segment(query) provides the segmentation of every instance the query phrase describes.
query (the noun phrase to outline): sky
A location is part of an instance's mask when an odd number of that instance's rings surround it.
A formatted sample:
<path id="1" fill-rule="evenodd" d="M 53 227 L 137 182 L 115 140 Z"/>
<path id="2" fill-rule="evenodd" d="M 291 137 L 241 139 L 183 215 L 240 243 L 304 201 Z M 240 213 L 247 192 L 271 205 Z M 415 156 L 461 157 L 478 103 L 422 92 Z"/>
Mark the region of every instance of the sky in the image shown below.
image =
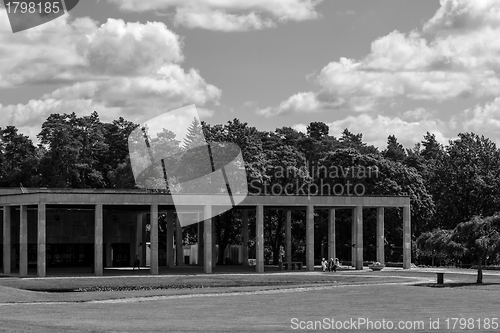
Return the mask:
<path id="1" fill-rule="evenodd" d="M 493 0 L 200 0 L 81 0 L 71 12 L 43 25 L 18 33 L 12 33 L 5 8 L 0 8 L 0 126 L 14 125 L 35 141 L 43 123 L 51 113 L 75 113 L 81 117 L 97 110 L 102 121 L 111 121 L 120 117 L 140 124 L 163 113 L 194 104 L 202 119 L 211 124 L 222 124 L 236 117 L 260 130 L 271 131 L 285 126 L 304 131 L 310 122 L 321 121 L 329 125 L 330 134 L 338 137 L 345 128 L 355 133 L 362 133 L 364 141 L 384 150 L 389 135 L 394 135 L 407 148 L 412 148 L 429 131 L 445 145 L 463 131 L 483 135 L 500 144 L 500 16 L 500 1 Z"/>

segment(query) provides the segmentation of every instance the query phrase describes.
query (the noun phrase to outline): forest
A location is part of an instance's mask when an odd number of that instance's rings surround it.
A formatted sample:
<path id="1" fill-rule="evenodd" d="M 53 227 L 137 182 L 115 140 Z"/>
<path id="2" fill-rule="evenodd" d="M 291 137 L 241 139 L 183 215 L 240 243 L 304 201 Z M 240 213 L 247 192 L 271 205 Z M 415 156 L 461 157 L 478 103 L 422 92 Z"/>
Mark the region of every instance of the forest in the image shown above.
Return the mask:
<path id="1" fill-rule="evenodd" d="M 276 188 L 287 189 L 286 195 L 310 195 L 304 189 L 320 189 L 326 187 L 329 193 L 313 193 L 319 195 L 409 195 L 411 199 L 412 243 L 412 259 L 416 264 L 429 264 L 435 260 L 448 264 L 470 264 L 474 262 L 496 264 L 499 255 L 489 247 L 479 255 L 471 249 L 475 244 L 460 252 L 437 246 L 450 241 L 449 235 L 469 222 L 469 234 L 488 221 L 491 232 L 477 236 L 491 240 L 498 235 L 498 223 L 494 217 L 500 206 L 500 152 L 493 141 L 473 133 L 461 133 L 446 145 L 440 144 L 434 134 L 428 132 L 411 148 L 404 148 L 393 134 L 387 133 L 387 147 L 383 150 L 363 142 L 363 133 L 352 133 L 346 128 L 339 137 L 330 135 L 328 126 L 321 122 L 310 122 L 305 134 L 288 127 L 277 128 L 273 131 L 261 131 L 235 118 L 225 124 L 192 123 L 187 139 L 182 144 L 188 147 L 197 131 L 202 130 L 207 142 L 231 142 L 240 147 L 245 164 L 249 194 L 276 195 Z M 0 187 L 95 188 L 137 188 L 131 165 L 128 142 L 130 135 L 139 125 L 122 118 L 106 123 L 101 121 L 97 112 L 80 117 L 75 114 L 51 114 L 42 125 L 36 144 L 12 125 L 0 129 Z M 265 210 L 265 257 L 277 263 L 283 250 L 285 218 L 283 210 Z M 402 262 L 402 210 L 394 208 L 385 208 L 386 262 Z M 239 210 L 231 210 L 215 218 L 219 251 L 219 262 L 223 261 L 223 250 L 229 244 L 241 244 Z M 342 260 L 350 260 L 350 233 L 351 211 L 337 210 L 337 256 Z M 305 252 L 304 212 L 294 211 L 292 215 L 292 252 L 295 260 L 302 260 Z M 364 260 L 375 260 L 375 209 L 364 209 Z M 315 210 L 315 259 L 319 260 L 326 254 L 327 225 L 327 211 Z M 188 244 L 195 241 L 196 227 L 189 227 L 184 229 L 184 242 Z M 164 130 L 163 135 L 155 139 L 179 144 L 172 132 Z M 255 237 L 254 221 L 250 213 L 250 239 Z M 455 238 L 453 250 L 458 250 L 460 241 Z M 160 229 L 164 229 L 164 215 L 160 216 Z M 352 191 L 340 193 L 334 189 L 342 188 Z M 144 190 L 157 191 L 153 186 Z M 439 255 L 452 252 L 457 255 Z"/>

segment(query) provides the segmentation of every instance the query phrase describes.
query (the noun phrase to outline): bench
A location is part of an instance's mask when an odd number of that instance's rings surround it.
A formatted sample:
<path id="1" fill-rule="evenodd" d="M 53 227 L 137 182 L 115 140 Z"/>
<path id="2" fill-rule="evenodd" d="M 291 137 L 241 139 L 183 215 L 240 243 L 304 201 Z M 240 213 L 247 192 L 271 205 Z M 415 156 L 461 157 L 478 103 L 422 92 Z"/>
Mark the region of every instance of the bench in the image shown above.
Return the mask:
<path id="1" fill-rule="evenodd" d="M 279 265 L 279 270 L 294 270 L 297 268 L 298 270 L 302 270 L 302 266 L 303 266 L 302 262 L 280 262 Z"/>

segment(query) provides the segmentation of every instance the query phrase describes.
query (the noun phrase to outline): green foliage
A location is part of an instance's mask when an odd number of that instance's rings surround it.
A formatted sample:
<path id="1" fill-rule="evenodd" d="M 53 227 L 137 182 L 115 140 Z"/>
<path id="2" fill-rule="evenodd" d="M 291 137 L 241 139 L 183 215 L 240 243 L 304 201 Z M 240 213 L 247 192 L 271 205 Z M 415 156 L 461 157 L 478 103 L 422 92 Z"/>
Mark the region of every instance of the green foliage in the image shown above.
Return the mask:
<path id="1" fill-rule="evenodd" d="M 475 215 L 471 220 L 460 223 L 453 229 L 444 230 L 438 229 L 424 233 L 417 239 L 417 243 L 422 254 L 427 255 L 432 255 L 436 254 L 453 258 L 457 258 L 468 257 L 477 262 L 478 268 L 478 272 L 477 283 L 482 283 L 482 264 L 488 260 L 495 262 L 500 254 L 500 214 L 498 214 L 484 218 Z"/>
<path id="2" fill-rule="evenodd" d="M 7 187 L 16 187 L 21 185 L 26 186 L 31 186 L 36 185 L 40 178 L 38 172 L 39 157 L 36 149 L 29 137 L 18 133 L 18 129 L 13 126 L 8 126 L 4 129 L 0 129 L 0 186 Z"/>
<path id="3" fill-rule="evenodd" d="M 429 175 L 429 188 L 436 201 L 438 226 L 446 228 L 453 228 L 457 223 L 471 219 L 475 215 L 489 216 L 494 214 L 500 203 L 500 152 L 492 141 L 472 133 L 461 133 L 457 140 L 450 142 L 441 156 L 431 164 L 432 169 Z"/>
<path id="4" fill-rule="evenodd" d="M 201 124 L 198 120 L 197 118 L 194 118 L 189 128 L 185 138 L 184 139 L 182 148 L 185 150 L 188 150 L 192 148 L 197 147 L 201 145 L 205 145 L 206 143 L 205 141 Z"/>
<path id="5" fill-rule="evenodd" d="M 399 143 L 394 135 L 391 135 L 388 137 L 387 148 L 383 153 L 384 157 L 385 157 L 394 161 L 404 161 L 406 157 L 406 153 L 403 146 Z"/>
<path id="6" fill-rule="evenodd" d="M 387 148 L 381 152 L 376 148 L 365 143 L 361 133 L 355 134 L 345 129 L 338 138 L 330 136 L 328 124 L 312 121 L 307 127 L 307 135 L 288 127 L 283 127 L 270 132 L 262 132 L 235 118 L 222 125 L 210 125 L 194 119 L 183 142 L 178 141 L 173 131 L 164 130 L 149 140 L 156 156 L 165 156 L 166 167 L 159 161 L 144 174 L 146 187 L 161 188 L 166 192 L 180 190 L 183 178 L 169 177 L 167 189 L 164 174 L 175 167 L 182 168 L 170 174 L 191 175 L 201 166 L 211 168 L 211 162 L 200 157 L 208 155 L 201 147 L 203 135 L 216 153 L 224 153 L 225 146 L 216 143 L 227 142 L 240 146 L 250 193 L 272 194 L 271 185 L 287 186 L 290 193 L 295 193 L 304 185 L 361 184 L 365 190 L 365 195 L 410 195 L 411 201 L 412 235 L 419 240 L 419 250 L 429 255 L 431 250 L 443 253 L 437 244 L 453 244 L 446 230 L 453 230 L 464 221 L 472 221 L 474 216 L 493 216 L 500 204 L 500 152 L 491 140 L 472 133 L 460 133 L 457 139 L 444 146 L 439 143 L 434 134 L 427 132 L 422 141 L 407 150 L 389 132 Z M 74 113 L 50 115 L 44 123 L 38 137 L 40 144 L 36 148 L 29 138 L 12 126 L 0 129 L 0 186 L 32 186 L 90 188 L 133 188 L 137 186 L 132 171 L 128 146 L 143 145 L 144 136 L 142 132 L 136 137 L 129 136 L 138 125 L 121 118 L 109 123 L 101 122 L 96 111 L 89 116 L 79 117 Z M 283 214 L 277 211 L 266 211 L 266 241 L 276 255 L 283 244 Z M 221 217 L 217 228 L 221 248 L 238 241 L 240 214 L 232 211 Z M 401 241 L 401 210 L 386 209 L 387 246 L 396 248 Z M 462 224 L 464 239 L 454 238 L 456 255 L 471 256 L 475 253 L 474 246 L 465 243 L 465 238 L 477 239 L 476 247 L 491 245 L 488 238 L 475 237 L 472 229 Z M 294 248 L 299 254 L 303 249 L 302 212 L 293 212 Z M 326 230 L 326 215 L 321 212 L 316 215 L 316 227 L 319 232 Z M 348 228 L 340 230 L 338 243 L 350 247 L 350 241 L 347 236 L 350 232 Z M 148 151 L 138 150 L 133 157 L 148 163 Z M 351 217 L 339 212 L 339 219 L 348 222 Z M 367 221 L 374 218 L 373 212 L 366 212 Z M 440 227 L 440 233 L 431 232 Z"/>
<path id="7" fill-rule="evenodd" d="M 325 124 L 321 122 L 312 122 L 306 128 L 308 136 L 316 140 L 320 140 L 325 137 L 328 136 L 329 131 L 329 127 Z"/>

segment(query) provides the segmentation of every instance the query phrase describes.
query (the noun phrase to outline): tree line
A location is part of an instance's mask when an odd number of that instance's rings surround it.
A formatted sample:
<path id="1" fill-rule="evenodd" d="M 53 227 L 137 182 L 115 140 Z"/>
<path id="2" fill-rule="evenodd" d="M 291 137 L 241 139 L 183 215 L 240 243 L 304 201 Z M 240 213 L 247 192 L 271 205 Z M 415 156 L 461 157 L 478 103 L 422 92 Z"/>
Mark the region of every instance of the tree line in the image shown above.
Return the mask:
<path id="1" fill-rule="evenodd" d="M 434 134 L 428 132 L 413 148 L 404 148 L 394 135 L 389 135 L 386 148 L 381 150 L 364 142 L 362 133 L 355 134 L 345 129 L 339 137 L 330 135 L 328 126 L 321 122 L 310 122 L 306 134 L 285 126 L 272 131 L 262 131 L 236 119 L 221 125 L 211 125 L 204 122 L 192 124 L 185 142 L 179 143 L 172 132 L 165 130 L 156 139 L 161 144 L 179 145 L 185 148 L 192 146 L 202 130 L 207 142 L 232 142 L 241 148 L 249 185 L 249 192 L 272 195 L 272 184 L 287 186 L 290 192 L 315 184 L 319 186 L 355 183 L 366 189 L 364 195 L 409 195 L 411 199 L 413 258 L 420 262 L 428 262 L 433 255 L 429 250 L 432 243 L 417 240 L 422 234 L 429 238 L 434 230 L 452 230 L 461 224 L 482 217 L 494 216 L 500 204 L 500 151 L 491 140 L 473 133 L 461 133 L 446 145 L 439 144 Z M 92 115 L 80 117 L 75 114 L 52 114 L 43 122 L 37 145 L 13 125 L 0 129 L 0 187 L 37 187 L 60 188 L 136 188 L 128 147 L 129 135 L 140 126 L 121 117 L 109 123 L 101 121 L 96 111 Z M 386 253 L 389 261 L 402 261 L 402 210 L 387 208 L 385 220 L 386 228 Z M 241 218 L 237 209 L 216 217 L 217 242 L 220 248 L 219 261 L 223 261 L 223 252 L 227 245 L 241 243 L 239 222 Z M 266 211 L 266 255 L 277 261 L 284 242 L 284 213 L 279 211 Z M 345 260 L 350 257 L 350 212 L 339 210 L 337 217 L 337 255 Z M 303 212 L 297 211 L 292 214 L 293 254 L 299 261 L 305 254 L 305 233 Z M 375 211 L 365 210 L 364 233 L 365 237 L 364 258 L 375 258 Z M 326 243 L 327 211 L 317 211 L 315 219 L 315 252 L 320 260 L 324 255 L 322 243 Z M 377 170 L 376 177 L 358 177 L 360 170 Z M 188 229 L 185 242 L 190 242 L 195 231 Z M 487 260 L 492 264 L 499 258 L 490 253 Z M 454 258 L 465 258 L 456 251 Z M 337 172 L 335 177 L 330 177 L 333 171 Z M 279 170 L 294 171 L 284 173 Z"/>

